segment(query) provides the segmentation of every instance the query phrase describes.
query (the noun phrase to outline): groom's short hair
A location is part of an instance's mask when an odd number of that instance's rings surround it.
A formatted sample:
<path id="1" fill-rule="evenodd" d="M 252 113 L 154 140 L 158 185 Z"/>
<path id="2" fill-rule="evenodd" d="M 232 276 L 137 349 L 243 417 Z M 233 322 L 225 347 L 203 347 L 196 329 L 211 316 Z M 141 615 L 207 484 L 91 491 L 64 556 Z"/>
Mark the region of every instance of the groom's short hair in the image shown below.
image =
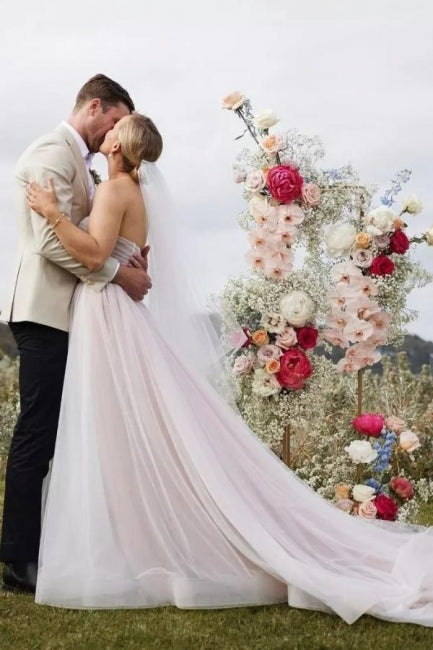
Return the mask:
<path id="1" fill-rule="evenodd" d="M 86 102 L 96 98 L 100 99 L 104 112 L 110 107 L 122 103 L 126 105 L 132 113 L 135 109 L 134 104 L 128 92 L 119 84 L 113 80 L 102 74 L 97 74 L 88 80 L 79 91 L 76 100 L 74 111 L 82 107 Z"/>

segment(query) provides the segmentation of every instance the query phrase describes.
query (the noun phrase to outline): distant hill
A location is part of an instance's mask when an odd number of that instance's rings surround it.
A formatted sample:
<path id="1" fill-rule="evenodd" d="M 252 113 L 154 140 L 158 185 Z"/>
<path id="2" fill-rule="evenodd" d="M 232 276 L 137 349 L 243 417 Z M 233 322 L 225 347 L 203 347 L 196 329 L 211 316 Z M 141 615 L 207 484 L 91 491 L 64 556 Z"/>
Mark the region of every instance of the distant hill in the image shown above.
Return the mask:
<path id="1" fill-rule="evenodd" d="M 422 365 L 426 364 L 431 365 L 433 370 L 433 342 L 424 340 L 416 335 L 407 335 L 401 348 L 396 349 L 391 346 L 383 346 L 381 349 L 382 354 L 391 357 L 400 351 L 406 351 L 411 369 L 414 373 L 420 372 Z M 17 354 L 15 342 L 7 325 L 0 323 L 0 358 L 6 355 L 14 358 Z M 337 362 L 345 353 L 338 348 L 334 348 L 332 358 Z M 379 363 L 372 367 L 374 372 L 381 372 L 381 364 Z"/>

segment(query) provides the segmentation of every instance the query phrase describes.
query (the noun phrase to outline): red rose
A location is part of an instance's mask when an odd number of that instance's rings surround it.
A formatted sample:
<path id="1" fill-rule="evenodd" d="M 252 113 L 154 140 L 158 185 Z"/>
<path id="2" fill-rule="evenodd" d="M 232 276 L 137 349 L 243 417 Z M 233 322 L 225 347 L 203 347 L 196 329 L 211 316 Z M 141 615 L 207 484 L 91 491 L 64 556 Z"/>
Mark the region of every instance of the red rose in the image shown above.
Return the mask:
<path id="1" fill-rule="evenodd" d="M 391 252 L 399 254 L 405 254 L 410 246 L 410 242 L 403 230 L 400 229 L 395 231 L 391 237 L 390 244 L 390 248 Z"/>
<path id="2" fill-rule="evenodd" d="M 398 511 L 398 506 L 394 500 L 384 494 L 380 494 L 373 500 L 373 504 L 376 506 L 377 512 L 377 517 L 384 520 L 393 521 L 396 519 Z"/>
<path id="3" fill-rule="evenodd" d="M 289 348 L 280 358 L 280 371 L 275 375 L 280 385 L 286 388 L 294 390 L 301 389 L 303 388 L 306 380 L 311 376 L 312 372 L 311 362 L 305 354 L 300 349 L 294 348 Z"/>
<path id="4" fill-rule="evenodd" d="M 316 347 L 318 335 L 318 331 L 315 327 L 307 326 L 296 329 L 297 336 L 297 340 L 300 347 L 304 349 L 311 349 Z"/>
<path id="5" fill-rule="evenodd" d="M 368 436 L 379 437 L 384 426 L 384 418 L 381 414 L 365 413 L 353 419 L 352 422 L 353 427 L 355 428 L 357 432 Z"/>
<path id="6" fill-rule="evenodd" d="M 272 197 L 282 203 L 289 203 L 295 199 L 299 198 L 301 195 L 303 180 L 297 169 L 288 165 L 280 165 L 274 167 L 268 172 L 267 181 L 267 185 Z"/>
<path id="7" fill-rule="evenodd" d="M 370 267 L 370 273 L 374 275 L 381 276 L 389 275 L 393 273 L 395 268 L 394 262 L 388 257 L 384 255 L 379 255 L 374 258 Z"/>
<path id="8" fill-rule="evenodd" d="M 414 496 L 414 492 L 413 485 L 406 478 L 400 477 L 393 477 L 390 482 L 390 486 L 391 488 L 397 496 L 406 501 L 412 499 Z"/>

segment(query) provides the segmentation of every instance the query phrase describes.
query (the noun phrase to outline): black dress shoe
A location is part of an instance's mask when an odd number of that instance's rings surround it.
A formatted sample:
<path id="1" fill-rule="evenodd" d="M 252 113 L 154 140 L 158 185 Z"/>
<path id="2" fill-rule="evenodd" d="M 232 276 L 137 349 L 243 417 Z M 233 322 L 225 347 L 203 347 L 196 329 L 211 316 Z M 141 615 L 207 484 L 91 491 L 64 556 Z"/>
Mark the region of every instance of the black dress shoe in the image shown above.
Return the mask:
<path id="1" fill-rule="evenodd" d="M 3 570 L 3 574 L 2 589 L 6 591 L 13 591 L 20 592 L 35 593 L 36 586 L 37 572 L 38 567 L 37 562 L 5 562 Z"/>

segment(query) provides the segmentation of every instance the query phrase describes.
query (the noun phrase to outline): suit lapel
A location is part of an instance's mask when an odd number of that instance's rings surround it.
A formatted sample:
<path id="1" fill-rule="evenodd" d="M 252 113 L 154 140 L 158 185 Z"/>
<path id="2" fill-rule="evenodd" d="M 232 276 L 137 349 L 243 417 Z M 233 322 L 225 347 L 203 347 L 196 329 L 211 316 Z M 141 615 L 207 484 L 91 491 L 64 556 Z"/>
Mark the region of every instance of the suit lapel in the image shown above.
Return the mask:
<path id="1" fill-rule="evenodd" d="M 84 191 L 86 196 L 87 206 L 87 215 L 90 213 L 91 207 L 89 192 L 87 171 L 86 166 L 79 147 L 72 133 L 67 128 L 62 125 L 60 125 L 57 129 L 70 147 L 76 163 L 77 171 L 82 182 Z"/>

